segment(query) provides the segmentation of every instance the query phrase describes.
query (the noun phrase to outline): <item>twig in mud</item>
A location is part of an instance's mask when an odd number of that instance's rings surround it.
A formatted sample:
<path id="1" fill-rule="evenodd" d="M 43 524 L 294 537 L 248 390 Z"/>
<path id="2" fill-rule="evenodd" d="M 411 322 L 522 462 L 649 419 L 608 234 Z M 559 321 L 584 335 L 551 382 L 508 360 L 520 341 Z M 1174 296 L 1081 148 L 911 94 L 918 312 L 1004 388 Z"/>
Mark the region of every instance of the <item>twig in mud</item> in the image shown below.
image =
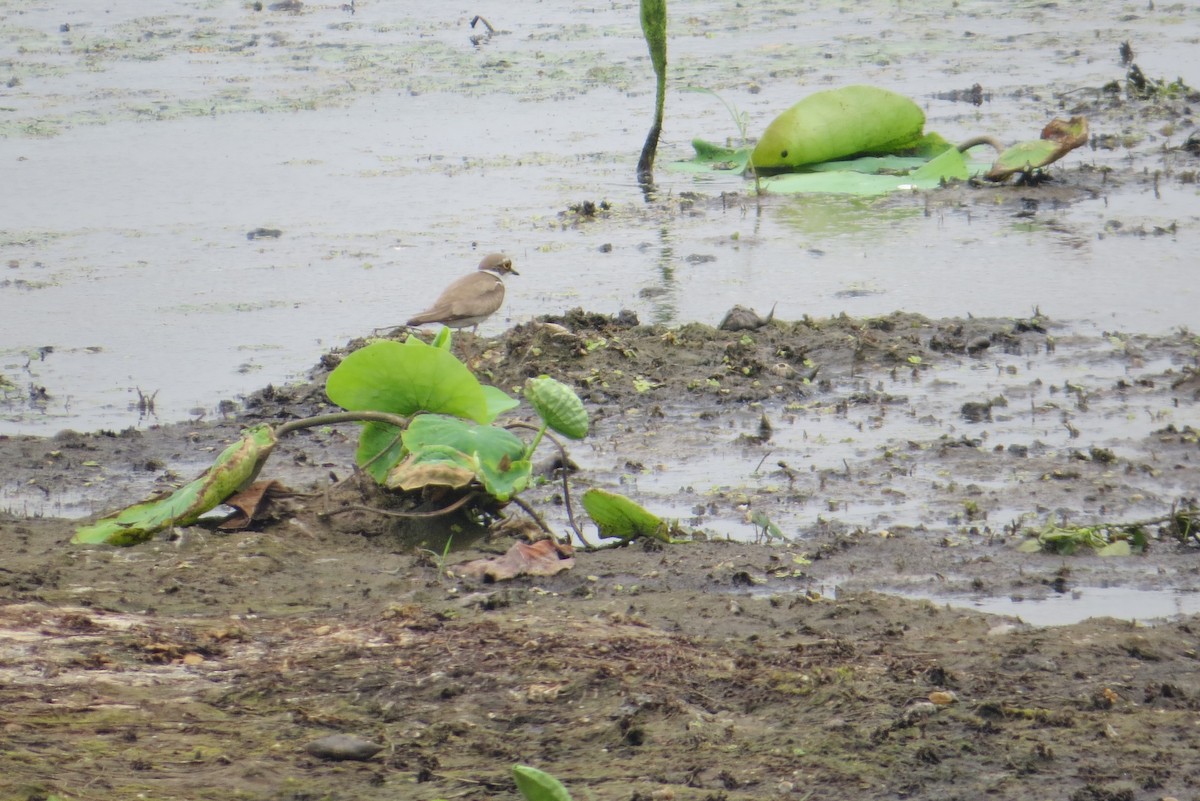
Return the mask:
<path id="1" fill-rule="evenodd" d="M 469 39 L 472 45 L 478 46 L 489 41 L 495 33 L 495 29 L 486 19 L 479 15 L 477 15 L 471 20 L 470 27 L 475 28 L 476 24 L 481 22 L 486 27 L 486 32 L 482 34 L 469 36 Z"/>
<path id="2" fill-rule="evenodd" d="M 545 533 L 552 536 L 557 542 L 558 538 L 545 522 L 543 518 L 526 502 L 522 499 L 514 496 L 510 501 L 514 503 L 530 516 L 538 527 Z"/>

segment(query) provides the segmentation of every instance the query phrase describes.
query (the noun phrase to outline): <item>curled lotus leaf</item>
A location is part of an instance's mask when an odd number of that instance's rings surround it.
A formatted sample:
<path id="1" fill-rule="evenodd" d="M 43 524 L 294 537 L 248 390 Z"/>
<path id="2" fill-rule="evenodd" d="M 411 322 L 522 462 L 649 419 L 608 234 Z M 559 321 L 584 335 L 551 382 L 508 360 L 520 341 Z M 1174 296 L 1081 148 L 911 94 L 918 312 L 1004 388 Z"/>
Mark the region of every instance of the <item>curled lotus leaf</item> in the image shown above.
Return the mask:
<path id="1" fill-rule="evenodd" d="M 839 159 L 861 153 L 890 153 L 914 146 L 920 141 L 925 121 L 924 113 L 914 101 L 900 94 L 869 85 L 853 85 L 817 92 L 799 101 L 772 121 L 752 152 L 751 161 L 756 169 L 780 170 Z"/>
<path id="2" fill-rule="evenodd" d="M 132 546 L 148 540 L 158 532 L 172 526 L 186 526 L 194 523 L 205 513 L 253 482 L 277 442 L 274 430 L 265 423 L 243 431 L 243 437 L 226 448 L 203 475 L 167 496 L 153 499 L 137 504 L 76 530 L 72 544 L 107 544 L 119 546 Z"/>
<path id="3" fill-rule="evenodd" d="M 476 479 L 477 471 L 470 457 L 452 448 L 432 446 L 416 454 L 410 454 L 390 471 L 386 480 L 386 487 L 410 492 L 430 486 L 442 486 L 460 490 Z"/>
<path id="4" fill-rule="evenodd" d="M 589 428 L 589 419 L 582 402 L 576 393 L 568 386 L 546 375 L 526 380 L 524 393 L 540 416 L 551 429 L 571 439 L 582 439 L 587 435 Z"/>
<path id="5" fill-rule="evenodd" d="M 1086 117 L 1077 116 L 1067 120 L 1057 118 L 1048 123 L 1041 133 L 1040 139 L 1017 143 L 1003 151 L 985 177 L 989 181 L 1003 181 L 1019 172 L 1027 173 L 1054 163 L 1071 151 L 1087 142 L 1089 129 Z"/>
<path id="6" fill-rule="evenodd" d="M 583 495 L 582 501 L 586 510 L 599 529 L 600 536 L 604 538 L 619 538 L 627 540 L 642 536 L 661 538 L 660 534 L 667 528 L 663 520 L 632 500 L 622 495 L 593 487 Z"/>

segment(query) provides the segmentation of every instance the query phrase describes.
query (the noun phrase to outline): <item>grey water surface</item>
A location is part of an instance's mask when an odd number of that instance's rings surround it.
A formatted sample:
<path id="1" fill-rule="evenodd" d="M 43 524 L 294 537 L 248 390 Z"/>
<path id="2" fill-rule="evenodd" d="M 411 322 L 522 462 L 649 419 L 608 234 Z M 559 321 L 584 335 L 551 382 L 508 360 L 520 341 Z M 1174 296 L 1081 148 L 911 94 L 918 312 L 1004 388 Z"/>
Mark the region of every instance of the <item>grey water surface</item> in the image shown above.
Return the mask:
<path id="1" fill-rule="evenodd" d="M 953 141 L 984 131 L 1008 141 L 1032 137 L 1074 97 L 1087 97 L 1125 74 L 1118 47 L 1128 40 L 1145 75 L 1200 84 L 1200 9 L 1193 3 L 1098 2 L 1087 9 L 1028 2 L 696 2 L 670 5 L 668 115 L 651 195 L 634 182 L 634 166 L 652 114 L 654 81 L 634 2 L 485 2 L 470 8 L 437 2 L 304 3 L 296 13 L 221 0 L 62 2 L 0 1 L 0 434 L 124 428 L 215 415 L 219 401 L 305 374 L 324 350 L 406 319 L 490 250 L 505 250 L 518 262 L 506 305 L 482 333 L 578 306 L 603 313 L 632 308 L 647 323 L 715 322 L 736 302 L 785 318 L 912 311 L 931 316 L 1028 316 L 1036 310 L 1084 331 L 1164 332 L 1195 323 L 1199 206 L 1195 182 L 1138 180 L 1043 203 L 1032 190 L 1027 214 L 993 211 L 987 201 L 945 205 L 925 198 L 794 197 L 758 204 L 741 175 L 672 173 L 666 164 L 691 157 L 690 138 L 737 139 L 738 127 L 710 88 L 746 117 L 750 135 L 810 91 L 855 82 L 874 83 L 914 96 L 927 111 L 927 127 Z M 1154 118 L 1119 130 L 1094 130 L 1124 144 L 1075 151 L 1057 169 L 1068 176 L 1083 165 L 1140 175 L 1186 168 L 1165 151 L 1190 133 Z M 987 93 L 980 107 L 944 97 L 976 84 Z M 582 219 L 569 209 L 588 201 L 610 207 L 596 219 Z M 152 416 L 138 410 L 138 397 L 154 399 Z M 247 237 L 258 228 L 279 230 L 279 237 Z"/>

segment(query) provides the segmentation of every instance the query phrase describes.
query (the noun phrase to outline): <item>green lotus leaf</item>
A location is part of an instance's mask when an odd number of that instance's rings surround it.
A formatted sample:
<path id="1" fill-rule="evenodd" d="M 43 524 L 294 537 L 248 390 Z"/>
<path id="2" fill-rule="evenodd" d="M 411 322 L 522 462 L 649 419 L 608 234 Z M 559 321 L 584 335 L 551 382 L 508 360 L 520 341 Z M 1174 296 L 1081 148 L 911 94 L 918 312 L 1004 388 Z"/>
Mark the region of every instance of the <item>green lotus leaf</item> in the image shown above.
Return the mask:
<path id="1" fill-rule="evenodd" d="M 529 766 L 516 765 L 511 769 L 518 789 L 525 801 L 572 801 L 571 796 L 565 787 L 558 779 L 547 773 Z"/>
<path id="2" fill-rule="evenodd" d="M 985 177 L 992 181 L 1003 181 L 1018 172 L 1029 172 L 1046 166 L 1060 159 L 1072 150 L 1086 143 L 1088 139 L 1088 122 L 1084 116 L 1076 116 L 1069 120 L 1055 119 L 1046 125 L 1039 140 L 1020 142 L 1003 151 Z"/>
<path id="3" fill-rule="evenodd" d="M 415 453 L 432 446 L 446 446 L 467 454 L 479 454 L 483 460 L 498 461 L 506 456 L 511 462 L 524 456 L 525 444 L 521 439 L 509 431 L 489 425 L 479 425 L 449 416 L 429 414 L 414 418 L 402 436 L 406 450 Z"/>
<path id="4" fill-rule="evenodd" d="M 379 483 L 383 483 L 391 470 L 403 457 L 405 453 L 401 437 L 401 429 L 392 425 L 376 422 L 367 422 L 363 424 L 356 453 L 356 464 L 370 475 Z"/>
<path id="5" fill-rule="evenodd" d="M 528 486 L 532 471 L 532 462 L 526 459 L 518 459 L 508 463 L 500 462 L 494 463 L 481 460 L 477 466 L 478 474 L 486 491 L 500 502 L 505 503 Z"/>
<path id="6" fill-rule="evenodd" d="M 454 415 L 485 423 L 494 419 L 484 388 L 467 367 L 446 349 L 429 345 L 414 336 L 401 343 L 389 340 L 376 341 L 348 355 L 327 379 L 326 393 L 333 402 L 350 411 L 377 410 L 408 416 L 422 411 Z"/>
<path id="7" fill-rule="evenodd" d="M 486 385 L 482 385 L 489 421 L 493 420 L 501 414 L 519 406 L 519 401 L 497 387 Z"/>
<path id="8" fill-rule="evenodd" d="M 489 425 L 479 425 L 460 419 L 439 415 L 421 415 L 414 419 L 403 434 L 405 449 L 418 460 L 425 460 L 427 451 L 442 459 L 452 458 L 459 466 L 470 466 L 487 492 L 504 503 L 527 486 L 533 466 L 525 457 L 526 445 L 522 440 L 507 430 Z M 451 457 L 446 449 L 459 452 L 460 457 Z"/>
<path id="9" fill-rule="evenodd" d="M 988 176 L 990 180 L 1001 180 L 1010 176 L 1017 172 L 1030 172 L 1051 162 L 1059 147 L 1058 143 L 1041 139 L 1018 143 L 1004 150 L 997 159 Z"/>

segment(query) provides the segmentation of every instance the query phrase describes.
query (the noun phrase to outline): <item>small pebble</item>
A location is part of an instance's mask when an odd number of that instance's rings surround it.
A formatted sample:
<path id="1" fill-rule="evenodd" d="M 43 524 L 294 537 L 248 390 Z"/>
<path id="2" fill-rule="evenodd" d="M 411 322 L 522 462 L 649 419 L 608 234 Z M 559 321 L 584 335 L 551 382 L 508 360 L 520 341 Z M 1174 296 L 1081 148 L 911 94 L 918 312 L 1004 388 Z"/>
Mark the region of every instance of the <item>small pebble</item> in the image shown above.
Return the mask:
<path id="1" fill-rule="evenodd" d="M 342 734 L 334 734 L 323 737 L 308 744 L 305 749 L 310 755 L 323 759 L 337 761 L 366 761 L 382 750 L 383 746 L 352 735 Z"/>

